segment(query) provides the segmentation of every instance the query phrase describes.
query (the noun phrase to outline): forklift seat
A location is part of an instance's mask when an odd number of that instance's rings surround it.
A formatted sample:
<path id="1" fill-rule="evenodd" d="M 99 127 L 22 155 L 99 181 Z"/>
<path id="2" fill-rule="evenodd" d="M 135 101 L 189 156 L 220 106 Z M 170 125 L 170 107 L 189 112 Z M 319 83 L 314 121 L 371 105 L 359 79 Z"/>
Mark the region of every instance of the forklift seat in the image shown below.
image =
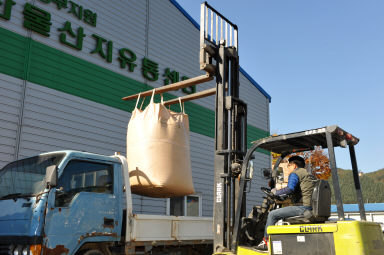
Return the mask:
<path id="1" fill-rule="evenodd" d="M 306 210 L 303 215 L 291 217 L 283 219 L 284 223 L 292 224 L 313 223 L 324 223 L 330 216 L 331 212 L 330 207 L 331 209 L 331 191 L 330 186 L 328 182 L 324 180 L 318 180 L 312 194 L 312 200 L 311 202 L 312 206 L 312 210 Z"/>

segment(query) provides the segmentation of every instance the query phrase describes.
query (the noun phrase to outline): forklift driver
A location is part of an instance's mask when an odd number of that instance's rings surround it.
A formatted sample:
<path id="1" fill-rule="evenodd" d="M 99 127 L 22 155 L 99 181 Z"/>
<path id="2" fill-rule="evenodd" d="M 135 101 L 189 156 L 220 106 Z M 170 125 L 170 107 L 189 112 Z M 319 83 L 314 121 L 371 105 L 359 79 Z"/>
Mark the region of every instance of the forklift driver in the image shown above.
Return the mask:
<path id="1" fill-rule="evenodd" d="M 293 206 L 288 206 L 271 211 L 268 215 L 266 223 L 263 241 L 256 247 L 261 250 L 268 250 L 267 244 L 268 240 L 267 230 L 268 226 L 274 225 L 278 221 L 290 217 L 303 215 L 305 210 L 312 210 L 311 205 L 311 198 L 313 190 L 315 187 L 316 180 L 314 176 L 308 173 L 305 168 L 305 162 L 303 158 L 299 156 L 293 156 L 289 158 L 288 169 L 288 174 L 289 174 L 287 187 L 279 190 L 273 189 L 271 191 L 274 195 L 279 197 L 283 200 L 287 198 L 290 194 L 292 198 Z"/>

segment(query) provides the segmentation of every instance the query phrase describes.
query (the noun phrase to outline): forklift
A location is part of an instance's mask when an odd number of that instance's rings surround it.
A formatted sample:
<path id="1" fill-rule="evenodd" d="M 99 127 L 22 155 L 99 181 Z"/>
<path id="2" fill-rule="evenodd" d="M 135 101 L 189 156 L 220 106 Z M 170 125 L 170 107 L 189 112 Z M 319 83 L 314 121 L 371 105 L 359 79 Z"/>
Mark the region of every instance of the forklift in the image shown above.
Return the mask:
<path id="1" fill-rule="evenodd" d="M 283 219 L 282 225 L 276 225 L 268 228 L 269 242 L 269 252 L 263 252 L 253 248 L 262 239 L 266 217 L 269 211 L 275 209 L 279 201 L 267 188 L 261 188 L 266 196 L 262 205 L 254 209 L 251 217 L 236 218 L 233 231 L 232 247 L 237 247 L 229 252 L 219 252 L 215 254 L 325 254 L 329 255 L 348 254 L 384 254 L 384 248 L 383 235 L 379 224 L 374 222 L 367 222 L 359 178 L 354 146 L 358 143 L 359 139 L 337 126 L 333 125 L 321 128 L 281 135 L 277 135 L 257 140 L 248 151 L 243 161 L 242 176 L 240 182 L 240 188 L 244 193 L 250 178 L 246 178 L 252 170 L 252 155 L 258 148 L 277 153 L 281 155 L 270 172 L 265 168 L 263 172 L 268 179 L 276 180 L 279 174 L 279 163 L 285 158 L 295 153 L 314 150 L 315 146 L 327 147 L 332 177 L 333 191 L 336 203 L 338 216 L 337 221 L 330 221 L 331 188 L 328 182 L 323 180 L 318 180 L 312 195 L 312 210 L 305 211 L 303 215 Z M 353 221 L 345 219 L 338 178 L 334 147 L 349 148 L 354 182 L 361 221 Z"/>
<path id="2" fill-rule="evenodd" d="M 354 147 L 360 140 L 336 125 L 259 139 L 248 150 L 247 137 L 247 104 L 240 99 L 238 40 L 238 27 L 226 18 L 206 2 L 201 5 L 200 36 L 200 67 L 206 74 L 155 89 L 140 93 L 142 97 L 166 92 L 199 84 L 216 79 L 216 87 L 189 95 L 164 102 L 165 106 L 215 95 L 215 144 L 214 167 L 213 251 L 213 255 L 247 255 L 273 254 L 326 255 L 359 254 L 384 255 L 383 235 L 379 224 L 366 221 L 363 199 L 359 179 Z M 281 154 L 273 169 L 262 171 L 269 180 L 276 180 L 279 174 L 278 163 L 293 153 L 313 150 L 317 146 L 328 149 L 334 194 L 337 207 L 338 219 L 335 223 L 328 220 L 330 215 L 331 191 L 329 183 L 323 180 L 318 181 L 312 195 L 312 210 L 306 212 L 301 216 L 284 219 L 283 225 L 272 226 L 267 229 L 269 237 L 268 251 L 259 251 L 255 247 L 262 240 L 266 218 L 269 212 L 279 206 L 278 198 L 273 195 L 269 188 L 261 188 L 265 195 L 262 205 L 254 207 L 250 215 L 246 215 L 246 197 L 250 192 L 256 150 L 260 149 Z M 334 147 L 349 147 L 351 162 L 361 221 L 349 221 L 345 219 L 338 178 Z M 139 94 L 122 98 L 128 100 L 137 98 Z"/>
<path id="3" fill-rule="evenodd" d="M 357 166 L 354 146 L 358 143 L 359 139 L 337 126 L 330 126 L 288 134 L 267 137 L 255 141 L 250 149 L 247 149 L 247 104 L 239 98 L 239 83 L 238 28 L 207 3 L 201 4 L 200 41 L 201 48 L 200 57 L 200 68 L 216 75 L 216 101 L 214 199 L 214 236 L 213 253 L 217 255 L 222 254 L 301 254 L 325 254 L 329 255 L 352 254 L 384 254 L 383 235 L 379 224 L 366 221 L 364 206 Z M 267 231 L 269 236 L 269 251 L 260 251 L 254 248 L 263 238 L 264 228 L 268 212 L 276 208 L 279 201 L 268 188 L 262 188 L 265 198 L 261 206 L 255 207 L 250 216 L 246 217 L 246 196 L 249 192 L 253 173 L 253 161 L 256 150 L 261 149 L 281 155 L 271 171 L 264 171 L 264 175 L 272 180 L 272 189 L 278 175 L 279 163 L 293 153 L 311 151 L 318 146 L 328 150 L 334 194 L 339 218 L 336 222 L 329 222 L 331 198 L 331 189 L 328 181 L 318 180 L 312 195 L 312 210 L 306 212 L 301 216 L 284 219 L 283 225 L 269 227 Z M 361 221 L 349 221 L 345 220 L 338 178 L 334 147 L 349 147 L 352 168 Z"/>

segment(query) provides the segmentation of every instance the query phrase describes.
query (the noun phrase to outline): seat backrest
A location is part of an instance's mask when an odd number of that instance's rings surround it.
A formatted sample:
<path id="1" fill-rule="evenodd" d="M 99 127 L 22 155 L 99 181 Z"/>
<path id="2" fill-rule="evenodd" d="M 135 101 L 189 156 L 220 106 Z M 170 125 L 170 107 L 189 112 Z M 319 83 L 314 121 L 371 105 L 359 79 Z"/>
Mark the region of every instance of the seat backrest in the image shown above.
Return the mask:
<path id="1" fill-rule="evenodd" d="M 324 180 L 318 180 L 312 194 L 312 213 L 314 217 L 329 217 L 331 213 L 331 190 L 330 186 L 328 182 Z"/>

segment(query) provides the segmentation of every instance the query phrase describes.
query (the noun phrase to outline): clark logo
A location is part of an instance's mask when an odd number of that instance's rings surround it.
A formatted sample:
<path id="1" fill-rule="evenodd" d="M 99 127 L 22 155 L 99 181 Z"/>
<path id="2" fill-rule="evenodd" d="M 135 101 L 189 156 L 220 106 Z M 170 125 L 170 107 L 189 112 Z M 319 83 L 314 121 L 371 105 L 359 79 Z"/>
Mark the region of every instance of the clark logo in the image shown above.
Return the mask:
<path id="1" fill-rule="evenodd" d="M 303 233 L 314 233 L 323 232 L 322 227 L 320 226 L 300 226 L 300 232 Z"/>
<path id="2" fill-rule="evenodd" d="M 216 203 L 221 203 L 222 201 L 222 183 L 218 182 L 216 186 Z"/>

